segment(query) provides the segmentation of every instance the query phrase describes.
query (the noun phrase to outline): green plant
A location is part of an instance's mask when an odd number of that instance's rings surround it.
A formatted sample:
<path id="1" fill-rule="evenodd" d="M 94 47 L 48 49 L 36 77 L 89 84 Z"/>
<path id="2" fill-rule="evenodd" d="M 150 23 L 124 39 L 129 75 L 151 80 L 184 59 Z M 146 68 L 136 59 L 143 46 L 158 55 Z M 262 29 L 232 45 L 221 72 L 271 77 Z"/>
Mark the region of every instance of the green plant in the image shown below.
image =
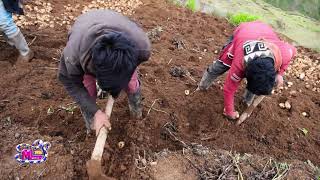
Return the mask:
<path id="1" fill-rule="evenodd" d="M 196 11 L 196 1 L 198 0 L 188 0 L 186 4 L 186 7 L 192 10 L 192 11 Z"/>
<path id="2" fill-rule="evenodd" d="M 60 106 L 59 108 L 60 110 L 64 110 L 69 113 L 74 114 L 75 109 L 76 111 L 77 106 L 72 104 L 70 104 L 66 106 Z"/>
<path id="3" fill-rule="evenodd" d="M 230 17 L 228 18 L 230 23 L 236 26 L 237 26 L 243 22 L 249 22 L 254 21 L 262 18 L 260 16 L 252 15 L 245 13 L 236 13 L 238 14 L 228 15 Z"/>

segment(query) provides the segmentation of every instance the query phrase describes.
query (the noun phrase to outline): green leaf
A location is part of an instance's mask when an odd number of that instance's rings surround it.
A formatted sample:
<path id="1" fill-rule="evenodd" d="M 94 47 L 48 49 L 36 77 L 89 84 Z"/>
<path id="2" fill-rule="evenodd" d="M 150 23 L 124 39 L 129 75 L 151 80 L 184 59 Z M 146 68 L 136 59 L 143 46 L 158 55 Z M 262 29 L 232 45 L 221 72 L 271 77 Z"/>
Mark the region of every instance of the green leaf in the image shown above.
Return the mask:
<path id="1" fill-rule="evenodd" d="M 194 13 L 196 10 L 196 0 L 188 0 L 186 4 L 187 8 L 191 9 Z"/>
<path id="2" fill-rule="evenodd" d="M 230 23 L 236 26 L 237 26 L 244 22 L 249 22 L 254 21 L 262 18 L 259 16 L 253 15 L 246 13 L 236 13 L 238 14 L 229 15 L 229 19 L 228 17 Z"/>

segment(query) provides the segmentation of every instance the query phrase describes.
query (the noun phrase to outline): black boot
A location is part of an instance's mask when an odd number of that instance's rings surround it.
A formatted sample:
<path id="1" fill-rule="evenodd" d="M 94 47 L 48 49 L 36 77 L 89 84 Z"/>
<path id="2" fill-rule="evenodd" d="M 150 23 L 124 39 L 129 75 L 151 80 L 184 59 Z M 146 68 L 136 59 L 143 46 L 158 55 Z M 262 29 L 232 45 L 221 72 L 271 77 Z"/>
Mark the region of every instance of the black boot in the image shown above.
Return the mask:
<path id="1" fill-rule="evenodd" d="M 139 119 L 143 118 L 142 117 L 142 113 L 141 96 L 141 92 L 140 87 L 136 92 L 132 94 L 128 94 L 128 101 L 130 113 L 131 117 Z"/>

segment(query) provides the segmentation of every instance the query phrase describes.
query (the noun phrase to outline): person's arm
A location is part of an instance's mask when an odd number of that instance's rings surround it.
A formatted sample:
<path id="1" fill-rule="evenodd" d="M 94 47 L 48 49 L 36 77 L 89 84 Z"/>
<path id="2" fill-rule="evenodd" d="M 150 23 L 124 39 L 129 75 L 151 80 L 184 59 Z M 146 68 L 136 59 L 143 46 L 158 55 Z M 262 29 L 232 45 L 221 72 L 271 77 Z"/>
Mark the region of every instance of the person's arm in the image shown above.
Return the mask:
<path id="1" fill-rule="evenodd" d="M 82 72 L 81 67 L 77 67 L 70 64 L 66 65 L 65 59 L 62 57 L 60 61 L 60 64 L 58 74 L 58 79 L 61 81 L 68 93 L 79 106 L 91 117 L 89 117 L 92 121 L 95 114 L 99 109 L 94 99 L 91 97 L 86 89 L 83 84 L 83 77 L 79 72 Z M 72 74 L 77 74 L 79 73 L 79 75 L 69 75 Z"/>
<path id="2" fill-rule="evenodd" d="M 296 48 L 289 44 L 287 44 L 287 47 L 289 52 L 288 55 L 289 53 L 288 57 L 284 57 L 282 60 L 282 64 L 278 73 L 279 75 L 283 76 L 290 63 L 291 60 L 296 56 L 297 52 Z"/>
<path id="3" fill-rule="evenodd" d="M 297 52 L 296 48 L 289 44 L 286 45 L 288 46 L 284 48 L 287 48 L 289 53 L 288 52 L 288 56 L 284 57 L 282 60 L 282 65 L 281 65 L 276 77 L 277 88 L 283 87 L 284 79 L 283 77 L 285 72 L 289 65 L 291 60 L 296 56 Z"/>
<path id="4" fill-rule="evenodd" d="M 232 68 L 231 68 L 226 78 L 224 86 L 224 114 L 233 119 L 236 119 L 238 115 L 234 108 L 234 97 L 237 90 L 239 86 L 242 79 L 239 75 L 238 76 Z"/>

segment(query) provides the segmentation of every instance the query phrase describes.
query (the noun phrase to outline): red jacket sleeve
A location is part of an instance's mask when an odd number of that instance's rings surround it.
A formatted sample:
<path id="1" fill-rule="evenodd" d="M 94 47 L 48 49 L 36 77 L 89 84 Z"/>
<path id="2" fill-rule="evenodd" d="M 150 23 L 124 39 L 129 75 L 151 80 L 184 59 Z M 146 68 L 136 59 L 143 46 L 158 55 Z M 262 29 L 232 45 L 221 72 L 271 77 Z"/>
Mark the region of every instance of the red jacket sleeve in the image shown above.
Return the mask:
<path id="1" fill-rule="evenodd" d="M 282 53 L 282 64 L 279 71 L 279 73 L 282 77 L 284 75 L 284 71 L 285 72 L 289 65 L 291 60 L 296 56 L 297 52 L 296 48 L 295 47 L 291 45 L 286 43 L 284 47 L 282 47 L 281 51 L 285 53 Z"/>
<path id="2" fill-rule="evenodd" d="M 239 86 L 241 81 L 244 77 L 244 74 L 242 69 L 235 64 L 233 64 L 230 69 L 227 75 L 224 86 L 224 105 L 225 111 L 227 114 L 231 114 L 234 110 L 234 96 Z"/>

